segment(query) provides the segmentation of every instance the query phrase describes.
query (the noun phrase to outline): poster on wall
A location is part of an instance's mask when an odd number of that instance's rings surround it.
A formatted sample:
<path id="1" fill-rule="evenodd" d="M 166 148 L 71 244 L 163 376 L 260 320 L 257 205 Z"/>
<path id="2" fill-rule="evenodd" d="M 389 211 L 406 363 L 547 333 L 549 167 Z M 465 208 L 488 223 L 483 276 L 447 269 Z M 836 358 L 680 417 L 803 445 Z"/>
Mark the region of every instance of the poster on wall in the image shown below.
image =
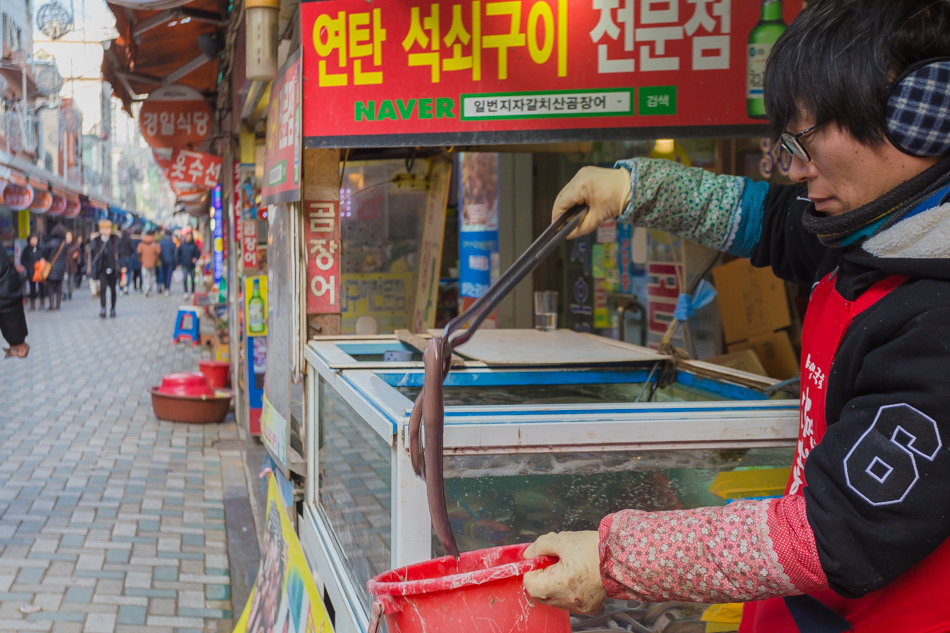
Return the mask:
<path id="1" fill-rule="evenodd" d="M 244 342 L 247 348 L 246 355 L 248 361 L 246 365 L 247 373 L 248 411 L 247 427 L 249 435 L 260 435 L 261 431 L 260 419 L 262 414 L 264 390 L 267 362 L 267 336 L 247 336 Z"/>
<path id="2" fill-rule="evenodd" d="M 461 312 L 473 304 L 475 300 L 485 294 L 500 274 L 499 237 L 499 157 L 497 153 L 476 153 L 464 152 L 459 155 L 459 259 Z M 497 327 L 497 311 L 487 317 L 482 327 Z"/>
<path id="3" fill-rule="evenodd" d="M 260 568 L 244 610 L 234 628 L 234 633 L 262 633 L 276 631 L 283 633 L 332 633 L 332 626 L 298 539 L 285 509 L 285 504 L 273 473 L 266 471 L 267 501 Z"/>
<path id="4" fill-rule="evenodd" d="M 250 276 L 245 278 L 244 300 L 245 304 L 245 324 L 247 336 L 267 336 L 267 317 L 268 313 L 267 294 L 267 276 L 261 276 Z"/>
<path id="5" fill-rule="evenodd" d="M 372 317 L 376 322 L 380 332 L 391 331 L 408 328 L 408 315 L 413 296 L 415 276 L 413 273 L 382 273 L 343 273 L 340 289 L 341 329 L 347 332 L 355 332 L 357 319 L 363 316 Z"/>
<path id="6" fill-rule="evenodd" d="M 304 147 L 369 147 L 506 142 L 580 141 L 684 135 L 692 128 L 717 128 L 717 134 L 736 136 L 759 133 L 765 121 L 761 80 L 766 58 L 779 35 L 802 8 L 802 0 L 786 0 L 767 3 L 731 0 L 533 0 L 493 1 L 417 0 L 368 4 L 363 0 L 333 0 L 301 4 L 304 92 L 315 97 L 303 101 Z"/>

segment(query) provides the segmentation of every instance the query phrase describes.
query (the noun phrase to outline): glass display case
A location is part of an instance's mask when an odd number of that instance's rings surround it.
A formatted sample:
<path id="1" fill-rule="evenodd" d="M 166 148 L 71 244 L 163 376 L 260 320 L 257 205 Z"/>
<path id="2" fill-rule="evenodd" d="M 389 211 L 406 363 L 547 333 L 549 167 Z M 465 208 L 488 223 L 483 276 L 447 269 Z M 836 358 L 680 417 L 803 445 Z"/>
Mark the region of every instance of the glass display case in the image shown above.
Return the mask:
<path id="1" fill-rule="evenodd" d="M 631 345 L 633 353 L 629 362 L 562 365 L 520 364 L 515 357 L 500 367 L 469 359 L 449 374 L 445 384 L 444 474 L 447 506 L 454 535 L 461 551 L 532 541 L 548 531 L 597 529 L 602 516 L 622 509 L 669 510 L 727 503 L 708 489 L 720 472 L 790 466 L 798 424 L 798 396 L 773 389 L 773 381 L 690 361 L 677 361 Z M 431 528 L 424 482 L 413 473 L 407 448 L 408 415 L 424 378 L 418 351 L 390 336 L 313 340 L 308 347 L 308 470 L 306 504 L 300 530 L 302 544 L 335 615 L 334 631 L 366 631 L 371 605 L 365 581 L 383 571 L 443 554 Z M 612 622 L 643 616 L 634 630 L 664 630 L 665 623 L 681 621 L 702 609 L 667 609 L 663 618 L 641 604 L 611 607 L 619 614 Z M 590 630 L 591 620 L 575 619 L 575 630 Z"/>

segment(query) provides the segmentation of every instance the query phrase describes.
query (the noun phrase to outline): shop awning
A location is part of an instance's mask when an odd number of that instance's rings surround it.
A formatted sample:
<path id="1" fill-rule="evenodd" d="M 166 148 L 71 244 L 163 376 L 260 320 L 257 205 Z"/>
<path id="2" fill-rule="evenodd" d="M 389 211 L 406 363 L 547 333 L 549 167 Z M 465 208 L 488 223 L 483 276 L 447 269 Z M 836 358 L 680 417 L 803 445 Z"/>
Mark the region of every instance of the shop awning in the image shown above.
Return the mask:
<path id="1" fill-rule="evenodd" d="M 116 19 L 116 28 L 120 36 L 106 43 L 102 66 L 103 78 L 111 84 L 114 95 L 122 101 L 125 110 L 131 113 L 131 104 L 138 95 L 144 95 L 164 84 L 182 84 L 190 86 L 207 96 L 216 92 L 220 61 L 220 33 L 227 23 L 226 6 L 217 0 L 195 0 L 182 7 L 160 10 L 142 10 L 108 4 Z"/>

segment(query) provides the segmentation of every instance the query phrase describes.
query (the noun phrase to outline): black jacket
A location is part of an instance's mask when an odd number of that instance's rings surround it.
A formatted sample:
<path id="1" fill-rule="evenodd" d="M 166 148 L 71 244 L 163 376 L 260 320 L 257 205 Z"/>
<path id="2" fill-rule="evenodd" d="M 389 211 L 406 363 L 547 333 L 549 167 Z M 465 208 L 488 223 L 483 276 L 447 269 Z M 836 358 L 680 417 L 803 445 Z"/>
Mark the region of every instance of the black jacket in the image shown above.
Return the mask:
<path id="1" fill-rule="evenodd" d="M 6 311 L 12 308 L 16 308 L 18 303 L 22 302 L 22 290 L 24 278 L 15 268 L 12 259 L 7 252 L 5 247 L 0 244 L 0 312 Z"/>
<path id="2" fill-rule="evenodd" d="M 950 204 L 944 204 L 898 223 L 874 238 L 844 249 L 828 249 L 801 226 L 808 191 L 802 186 L 772 186 L 767 194 L 761 238 L 751 258 L 755 266 L 770 266 L 780 278 L 810 285 L 837 267 L 835 287 L 846 300 L 853 300 L 870 286 L 892 274 L 910 275 L 909 279 L 854 319 L 843 339 L 827 380 L 825 415 L 828 428 L 820 444 L 808 456 L 804 469 L 807 519 L 814 532 L 821 565 L 833 589 L 842 596 L 855 599 L 888 584 L 938 548 L 950 535 L 950 290 L 950 240 L 923 241 L 950 231 Z M 845 472 L 853 452 L 866 462 L 879 455 L 899 472 L 885 480 L 880 491 L 897 501 L 874 505 Z M 917 433 L 916 440 L 888 433 L 875 423 L 887 406 L 887 416 L 899 410 L 903 429 Z M 935 439 L 943 446 L 926 458 L 910 450 L 928 451 Z M 918 221 L 926 218 L 938 223 L 928 229 Z M 901 490 L 883 490 L 897 485 Z"/>
<path id="3" fill-rule="evenodd" d="M 44 252 L 44 247 L 38 244 L 38 245 L 34 247 L 27 244 L 21 253 L 21 265 L 27 269 L 28 279 L 32 279 L 34 271 L 34 264 L 38 261 L 43 258 Z"/>
<path id="4" fill-rule="evenodd" d="M 191 268 L 195 267 L 197 259 L 200 258 L 201 253 L 197 245 L 193 242 L 183 241 L 178 248 L 178 262 L 182 267 Z"/>
<path id="5" fill-rule="evenodd" d="M 50 273 L 47 279 L 50 281 L 59 281 L 63 279 L 66 271 L 67 251 L 67 247 L 63 238 L 59 237 L 51 237 L 47 242 L 45 247 L 44 256 L 47 261 L 51 263 Z"/>
<path id="6" fill-rule="evenodd" d="M 131 256 L 135 252 L 132 240 L 128 233 L 124 233 L 118 241 L 119 255 L 120 259 L 124 261 Z"/>
<path id="7" fill-rule="evenodd" d="M 90 243 L 91 251 L 91 269 L 88 274 L 95 278 L 99 278 L 107 274 L 107 270 L 111 270 L 114 275 L 120 268 L 119 240 L 114 235 L 104 242 L 99 236 Z"/>
<path id="8" fill-rule="evenodd" d="M 177 252 L 177 248 L 174 242 L 171 238 L 166 236 L 159 241 L 160 248 L 161 246 L 160 260 L 163 266 L 170 266 L 174 267 L 178 263 Z"/>

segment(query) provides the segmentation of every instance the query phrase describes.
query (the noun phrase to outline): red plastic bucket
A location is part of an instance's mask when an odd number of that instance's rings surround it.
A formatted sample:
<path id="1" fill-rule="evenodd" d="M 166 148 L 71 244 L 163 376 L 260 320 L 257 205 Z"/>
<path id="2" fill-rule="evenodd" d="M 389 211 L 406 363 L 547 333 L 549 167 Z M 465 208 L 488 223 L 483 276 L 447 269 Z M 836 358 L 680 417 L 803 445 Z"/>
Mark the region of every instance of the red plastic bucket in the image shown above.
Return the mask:
<path id="1" fill-rule="evenodd" d="M 569 612 L 538 604 L 530 600 L 523 590 L 522 580 L 524 573 L 544 568 L 557 562 L 557 558 L 546 556 L 525 560 L 522 555 L 528 544 L 521 544 L 463 553 L 457 562 L 451 555 L 383 573 L 367 582 L 367 589 L 375 598 L 370 633 L 378 629 L 379 618 L 384 618 L 389 633 L 571 633 Z"/>
<path id="2" fill-rule="evenodd" d="M 199 371 L 207 378 L 208 385 L 213 389 L 223 389 L 227 387 L 229 376 L 230 364 L 224 361 L 210 360 L 199 360 Z"/>

